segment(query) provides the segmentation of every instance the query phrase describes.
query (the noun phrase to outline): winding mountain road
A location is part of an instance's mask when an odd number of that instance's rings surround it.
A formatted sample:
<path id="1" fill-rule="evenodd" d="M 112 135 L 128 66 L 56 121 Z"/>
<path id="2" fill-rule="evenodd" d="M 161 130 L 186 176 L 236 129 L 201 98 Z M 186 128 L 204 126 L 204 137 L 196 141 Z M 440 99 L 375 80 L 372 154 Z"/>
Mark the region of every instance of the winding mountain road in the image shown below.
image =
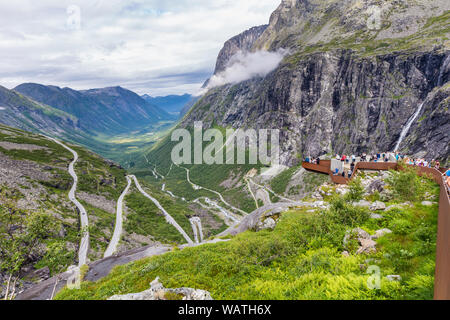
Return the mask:
<path id="1" fill-rule="evenodd" d="M 131 186 L 132 180 L 128 175 L 127 178 L 127 186 L 119 198 L 117 203 L 116 214 L 116 222 L 113 236 L 109 244 L 107 249 L 104 254 L 104 258 L 110 257 L 115 253 L 122 234 L 123 226 L 123 201 Z"/>
<path id="2" fill-rule="evenodd" d="M 239 212 L 245 216 L 249 214 L 249 213 L 242 210 L 233 206 L 226 201 L 222 195 L 222 194 L 214 190 L 209 189 L 195 184 L 190 180 L 190 170 L 184 167 L 177 165 L 178 167 L 183 169 L 186 170 L 187 175 L 187 179 L 188 183 L 190 183 L 194 189 L 195 190 L 202 190 L 202 189 L 213 193 L 219 196 L 220 200 L 227 206 L 234 210 Z"/>
<path id="3" fill-rule="evenodd" d="M 75 172 L 74 167 L 79 158 L 77 152 L 55 139 L 50 137 L 45 137 L 48 139 L 56 143 L 72 153 L 74 158 L 74 160 L 69 164 L 68 173 L 73 177 L 74 182 L 68 196 L 70 201 L 76 206 L 80 214 L 81 230 L 83 234 L 80 244 L 79 251 L 79 268 L 87 263 L 87 255 L 89 247 L 89 233 L 88 229 L 89 225 L 88 216 L 86 211 L 82 204 L 77 200 L 75 195 L 77 188 L 78 181 L 78 177 Z"/>
<path id="4" fill-rule="evenodd" d="M 287 198 L 281 195 L 276 193 L 270 188 L 259 184 L 254 182 L 252 179 L 249 179 L 250 182 L 256 186 L 271 193 L 277 197 L 287 202 L 296 203 L 297 201 Z"/>
<path id="5" fill-rule="evenodd" d="M 133 176 L 130 176 L 134 181 L 137 188 L 142 194 L 153 202 L 163 213 L 168 223 L 174 226 L 190 245 L 195 243 L 192 240 L 176 221 L 161 205 L 157 200 L 149 195 L 143 190 L 136 177 L 137 176 L 131 175 Z"/>

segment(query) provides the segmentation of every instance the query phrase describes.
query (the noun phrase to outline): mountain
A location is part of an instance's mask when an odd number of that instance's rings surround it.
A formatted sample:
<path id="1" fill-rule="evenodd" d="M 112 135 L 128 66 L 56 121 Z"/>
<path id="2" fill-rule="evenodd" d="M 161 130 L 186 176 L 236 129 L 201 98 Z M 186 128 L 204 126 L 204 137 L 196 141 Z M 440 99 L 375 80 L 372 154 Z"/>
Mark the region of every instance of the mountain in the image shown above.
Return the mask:
<path id="1" fill-rule="evenodd" d="M 225 70 L 230 59 L 234 55 L 240 51 L 251 51 L 255 43 L 260 37 L 264 32 L 267 29 L 268 25 L 264 25 L 260 26 L 251 28 L 236 36 L 227 41 L 219 53 L 217 60 L 215 69 L 214 74 L 217 74 Z"/>
<path id="2" fill-rule="evenodd" d="M 412 169 L 393 171 L 363 171 L 348 185 L 335 185 L 329 176 L 306 171 L 299 163 L 305 155 L 331 157 L 335 153 L 381 152 L 399 146 L 402 151 L 418 156 L 434 157 L 449 163 L 450 90 L 449 1 L 283 0 L 267 26 L 258 27 L 228 41 L 219 55 L 215 75 L 220 77 L 238 52 L 244 52 L 238 71 L 252 75 L 251 79 L 210 88 L 190 109 L 177 127 L 192 130 L 195 120 L 223 131 L 228 128 L 281 129 L 282 165 L 274 176 L 263 176 L 264 165 L 176 165 L 170 161 L 175 142 L 170 135 L 157 137 L 151 149 L 138 148 L 131 171 L 142 183 L 143 189 L 136 182 L 124 199 L 126 217 L 122 243 L 135 247 L 149 242 L 149 246 L 93 263 L 82 270 L 84 282 L 79 290 L 63 289 L 68 273 L 48 280 L 21 297 L 49 299 L 51 290 L 57 292 L 56 299 L 104 299 L 152 288 L 133 298 L 181 299 L 180 290 L 163 291 L 160 284 L 172 288 L 191 287 L 209 291 L 214 299 L 400 299 L 432 299 L 434 293 L 437 234 L 438 199 L 445 200 L 445 191 L 427 176 L 421 177 Z M 47 210 L 63 223 L 69 235 L 47 236 L 44 249 L 30 265 L 64 269 L 74 258 L 65 254 L 79 239 L 75 209 L 67 199 L 67 166 L 72 157 L 67 151 L 41 137 L 1 126 L 0 160 L 9 164 L 0 169 L 0 190 L 7 193 L 0 201 L 0 213 L 8 206 L 18 207 L 42 198 L 39 209 Z M 116 202 L 126 183 L 125 170 L 74 145 L 68 145 L 80 154 L 75 170 L 80 176 L 78 195 L 88 207 L 93 237 L 90 244 L 92 260 L 98 258 L 111 236 Z M 99 104 L 126 109 L 120 87 L 79 92 Z M 204 231 L 206 242 L 180 247 L 186 240 L 175 226 L 167 211 L 192 239 Z M 377 261 L 380 290 L 373 290 L 366 280 L 373 266 L 370 261 Z M 254 70 L 266 66 L 263 59 L 284 56 L 272 70 L 258 73 Z M 77 109 L 62 110 L 49 101 L 50 107 L 40 102 L 47 113 L 60 112 L 58 120 Z M 28 109 L 38 108 L 39 103 L 19 95 L 29 103 Z M 82 125 L 78 118 L 73 120 L 77 128 Z M 0 274 L 0 283 L 8 277 Z M 39 176 L 48 169 L 49 176 Z M 135 95 L 126 98 L 134 102 Z"/>
<path id="3" fill-rule="evenodd" d="M 269 24 L 257 39 L 242 43 L 234 40 L 227 42 L 217 61 L 217 70 L 222 70 L 227 63 L 229 56 L 238 50 L 251 52 L 287 50 L 287 54 L 279 65 L 265 76 L 260 76 L 235 84 L 229 84 L 209 90 L 197 103 L 182 123 L 181 127 L 192 127 L 195 121 L 204 121 L 206 128 L 216 124 L 221 127 L 282 129 L 282 163 L 289 166 L 295 165 L 300 157 L 310 155 L 314 157 L 339 153 L 355 153 L 393 150 L 399 141 L 401 151 L 418 157 L 437 158 L 450 165 L 450 113 L 449 109 L 450 79 L 450 7 L 448 1 L 385 1 L 374 7 L 372 1 L 353 1 L 285 0 L 272 15 Z M 401 136 L 410 119 L 414 120 L 402 140 Z"/>
<path id="4" fill-rule="evenodd" d="M 54 108 L 75 116 L 79 121 L 79 126 L 83 131 L 91 133 L 115 134 L 129 132 L 151 125 L 163 120 L 174 119 L 168 113 L 149 103 L 133 92 L 120 87 L 116 87 L 78 91 L 68 88 L 61 88 L 54 86 L 46 86 L 38 84 L 28 83 L 14 88 L 15 91 L 37 102 L 52 106 Z"/>
<path id="5" fill-rule="evenodd" d="M 91 265 L 86 278 L 87 283 L 81 285 L 80 290 L 64 289 L 57 294 L 56 299 L 67 300 L 90 299 L 103 300 L 167 300 L 174 296 L 164 295 L 159 280 L 166 288 L 191 287 L 209 292 L 213 299 L 220 300 L 385 300 L 432 300 L 434 296 L 437 222 L 437 203 L 427 207 L 422 204 L 425 192 L 413 195 L 416 200 L 407 204 L 395 199 L 389 202 L 390 208 L 373 213 L 368 208 L 373 202 L 355 200 L 349 195 L 358 189 L 364 193 L 364 186 L 370 186 L 375 180 L 380 185 L 388 182 L 391 173 L 366 172 L 358 187 L 323 184 L 317 191 L 330 196 L 318 202 L 282 203 L 262 207 L 243 219 L 241 223 L 223 234 L 227 240 L 215 240 L 196 247 L 189 246 L 168 252 L 147 249 L 152 256 L 141 256 L 143 260 L 131 262 L 121 257 L 112 262 L 119 264 L 106 278 L 94 277 L 102 265 L 111 265 L 111 259 Z M 439 192 L 433 182 L 417 176 L 418 191 L 426 186 L 429 198 L 439 198 Z M 27 299 L 35 297 L 46 298 L 55 281 L 53 279 L 22 298 Z M 380 195 L 377 190 L 371 189 L 365 198 L 370 199 Z M 379 272 L 373 282 L 368 281 L 372 268 Z M 177 290 L 178 299 L 183 299 L 182 290 Z M 406 188 L 397 184 L 398 190 Z M 401 173 L 401 178 L 405 177 L 408 173 Z M 374 290 L 377 286 L 383 289 Z"/>
<path id="6" fill-rule="evenodd" d="M 32 100 L 19 93 L 0 86 L 0 123 L 15 127 L 21 129 L 35 132 L 44 131 L 52 135 L 69 135 L 82 139 L 87 136 L 81 131 L 79 119 L 75 116 L 66 112 Z"/>
<path id="7" fill-rule="evenodd" d="M 11 270 L 8 259 L 16 258 L 18 268 L 13 271 L 13 275 L 18 278 L 16 285 L 16 293 L 52 276 L 65 271 L 69 267 L 78 263 L 79 246 L 82 235 L 79 207 L 73 204 L 69 195 L 74 181 L 68 169 L 74 158 L 74 154 L 56 141 L 36 133 L 28 132 L 0 124 L 0 299 L 6 294 L 6 283 Z M 85 209 L 89 226 L 89 242 L 87 252 L 87 263 L 102 259 L 114 233 L 118 200 L 127 187 L 126 171 L 119 165 L 77 145 L 64 142 L 65 146 L 77 153 L 78 157 L 73 166 L 77 179 L 75 196 Z M 124 217 L 123 228 L 117 248 L 117 254 L 150 245 L 170 248 L 174 245 L 186 243 L 185 238 L 169 223 L 156 205 L 139 191 L 135 185 L 131 185 L 123 199 Z M 198 205 L 189 204 L 164 192 L 160 186 L 153 186 L 146 182 L 146 175 L 151 174 L 147 170 L 137 177 L 141 186 L 156 199 L 189 236 L 194 239 L 193 229 L 189 220 L 192 216 L 202 217 L 203 225 L 203 233 L 207 238 L 225 230 L 224 222 Z M 28 224 L 43 221 L 40 226 L 32 229 L 42 232 L 33 240 L 34 246 L 28 251 L 18 253 L 18 235 L 26 235 Z M 17 93 L 10 93 L 18 102 Z M 30 244 L 26 241 L 20 245 L 25 247 Z M 13 255 L 13 249 L 17 249 L 17 256 Z M 29 103 L 25 98 L 21 104 Z"/>
<path id="8" fill-rule="evenodd" d="M 253 56 L 262 57 L 268 52 L 274 55 L 285 51 L 285 56 L 275 68 L 263 76 L 255 76 L 247 80 L 211 88 L 202 96 L 179 123 L 178 128 L 193 129 L 195 121 L 202 121 L 205 128 L 280 129 L 281 166 L 273 177 L 256 176 L 254 180 L 271 188 L 270 198 L 275 202 L 280 196 L 300 200 L 309 194 L 324 181 L 301 168 L 300 161 L 307 156 L 329 158 L 336 154 L 375 153 L 393 151 L 400 141 L 399 150 L 412 156 L 440 160 L 443 166 L 450 166 L 450 98 L 450 15 L 448 1 L 385 1 L 380 8 L 380 24 L 378 30 L 373 30 L 369 22 L 374 10 L 370 1 L 338 1 L 298 0 L 284 1 L 272 15 L 269 24 L 258 38 L 250 37 L 248 41 L 237 41 L 233 39 L 243 39 L 248 31 L 225 43 L 216 63 L 220 70 L 229 65 L 235 51 L 240 49 L 246 59 L 238 69 L 233 66 L 224 73 L 234 71 L 247 72 L 245 65 L 258 68 L 262 60 L 250 61 Z M 220 192 L 228 203 L 249 213 L 257 207 L 252 194 L 246 177 L 256 171 L 261 174 L 262 165 L 190 165 L 190 179 L 197 184 Z M 176 144 L 167 136 L 145 153 L 145 157 L 136 161 L 136 167 L 146 166 L 147 160 L 156 165 L 163 174 L 170 172 L 171 151 Z M 176 188 L 176 181 L 166 183 L 168 188 Z M 223 71 L 219 71 L 214 75 L 220 77 Z"/>
<path id="9" fill-rule="evenodd" d="M 149 103 L 154 105 L 167 112 L 176 115 L 180 115 L 187 104 L 189 104 L 194 98 L 193 96 L 188 94 L 180 95 L 173 95 L 153 97 L 146 94 L 141 97 Z"/>

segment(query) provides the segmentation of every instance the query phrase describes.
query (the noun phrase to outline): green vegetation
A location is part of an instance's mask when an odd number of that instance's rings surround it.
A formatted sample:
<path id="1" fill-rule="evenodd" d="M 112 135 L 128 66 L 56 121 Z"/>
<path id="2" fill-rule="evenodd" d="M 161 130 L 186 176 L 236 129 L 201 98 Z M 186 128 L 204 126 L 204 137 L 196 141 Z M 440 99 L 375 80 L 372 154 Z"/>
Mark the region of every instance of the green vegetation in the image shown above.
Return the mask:
<path id="1" fill-rule="evenodd" d="M 185 249 L 146 259 L 113 269 L 110 275 L 96 283 L 84 282 L 79 290 L 63 290 L 56 299 L 105 299 L 115 294 L 125 294 L 147 290 L 149 283 L 158 276 L 167 288 L 191 287 L 210 291 L 215 299 L 412 299 L 432 299 L 434 286 L 435 253 L 437 226 L 437 206 L 429 207 L 421 206 L 419 197 L 412 207 L 404 209 L 392 209 L 384 213 L 384 219 L 371 219 L 367 209 L 355 207 L 345 197 L 335 196 L 331 201 L 330 209 L 310 214 L 305 208 L 284 213 L 274 231 L 246 232 L 237 236 L 226 242 Z M 377 240 L 377 252 L 361 255 L 355 254 L 355 247 L 352 243 L 344 245 L 343 240 L 348 231 L 358 226 L 370 233 L 383 228 L 390 228 L 393 232 Z M 372 290 L 368 286 L 369 277 L 368 270 L 373 264 L 381 269 L 381 288 Z M 401 275 L 402 281 L 388 281 L 386 275 Z M 342 254 L 343 249 L 349 251 L 349 257 Z M 432 183 L 423 178 L 419 178 L 425 183 Z M 438 189 L 432 188 L 434 195 Z"/>
<path id="2" fill-rule="evenodd" d="M 287 62 L 293 65 L 297 65 L 299 61 L 312 54 L 320 52 L 325 52 L 342 49 L 352 50 L 362 57 L 369 57 L 379 55 L 388 54 L 395 51 L 400 52 L 407 52 L 415 50 L 425 50 L 429 48 L 433 48 L 435 45 L 449 39 L 448 36 L 450 33 L 450 11 L 446 11 L 443 15 L 430 18 L 420 31 L 412 35 L 400 38 L 395 38 L 376 40 L 377 34 L 368 30 L 364 30 L 357 32 L 346 38 L 341 37 L 337 37 L 326 43 L 321 42 L 316 44 L 310 45 L 303 43 L 300 44 L 301 49 L 295 54 L 288 58 Z"/>
<path id="3" fill-rule="evenodd" d="M 271 187 L 274 192 L 278 194 L 284 194 L 286 191 L 288 185 L 292 177 L 295 173 L 301 166 L 295 166 L 284 171 L 271 180 Z"/>
<path id="4" fill-rule="evenodd" d="M 185 240 L 181 234 L 179 234 L 175 227 L 167 223 L 163 214 L 153 202 L 135 190 L 126 196 L 126 206 L 132 210 L 128 215 L 124 227 L 127 232 L 147 236 L 151 235 L 155 240 L 167 243 L 185 243 Z M 193 214 L 183 206 L 177 203 L 171 198 L 152 189 L 151 193 L 177 222 L 190 237 L 193 238 L 193 232 L 188 217 Z"/>
<path id="5" fill-rule="evenodd" d="M 302 175 L 301 182 L 298 184 L 291 187 L 288 192 L 289 195 L 293 195 L 306 194 L 313 192 L 318 187 L 322 185 L 330 179 L 328 175 L 322 174 L 318 174 L 306 171 Z"/>
<path id="6" fill-rule="evenodd" d="M 62 239 L 48 239 L 46 242 L 46 253 L 38 263 L 34 266 L 37 270 L 45 267 L 49 267 L 51 274 L 57 274 L 65 271 L 69 265 L 73 264 L 75 260 L 76 256 L 76 251 L 67 251 L 67 244 L 70 243 Z"/>
<path id="7" fill-rule="evenodd" d="M 357 201 L 362 200 L 365 193 L 365 189 L 362 184 L 362 181 L 360 177 L 351 180 L 349 184 L 349 192 L 346 197 L 351 201 Z"/>
<path id="8" fill-rule="evenodd" d="M 68 199 L 68 193 L 74 181 L 66 169 L 73 158 L 72 154 L 60 145 L 40 135 L 30 133 L 5 126 L 0 126 L 0 141 L 13 144 L 9 147 L 0 148 L 0 152 L 9 158 L 16 161 L 18 167 L 22 168 L 22 161 L 31 171 L 31 177 L 27 176 L 20 183 L 20 187 L 12 187 L 8 189 L 5 185 L 0 186 L 1 190 L 6 190 L 16 202 L 21 199 L 25 199 L 27 193 L 39 195 L 37 202 L 29 207 L 37 206 L 38 209 L 21 210 L 24 216 L 31 216 L 37 212 L 43 212 L 50 215 L 58 226 L 57 234 L 42 239 L 40 251 L 32 260 L 28 259 L 25 264 L 36 269 L 48 267 L 52 275 L 66 270 L 68 266 L 75 264 L 77 257 L 76 251 L 81 235 L 78 212 Z M 125 170 L 103 159 L 97 155 L 83 148 L 70 145 L 79 155 L 79 159 L 75 166 L 79 181 L 77 192 L 78 196 L 83 192 L 88 193 L 90 197 L 96 196 L 101 201 L 112 201 L 116 202 L 126 185 Z M 90 222 L 90 258 L 96 260 L 102 256 L 113 230 L 115 221 L 115 214 L 107 212 L 79 199 L 87 209 Z M 0 199 L 0 206 L 8 206 L 7 199 Z"/>
<path id="9" fill-rule="evenodd" d="M 0 196 L 0 200 L 2 204 L 0 208 L 0 271 L 4 272 L 8 275 L 9 279 L 6 285 L 6 292 L 5 299 L 14 299 L 14 290 L 11 294 L 9 291 L 10 286 L 14 287 L 21 274 L 22 270 L 28 262 L 30 256 L 36 255 L 40 255 L 40 247 L 46 239 L 56 236 L 58 225 L 51 216 L 42 212 L 35 212 L 28 214 L 22 210 L 18 209 L 16 201 L 12 195 L 2 190 Z"/>
<path id="10" fill-rule="evenodd" d="M 101 195 L 108 199 L 116 201 L 126 186 L 126 171 L 118 166 L 107 161 L 95 154 L 82 148 L 74 146 L 69 146 L 78 153 L 79 159 L 75 166 L 76 172 L 79 178 L 78 188 L 79 192 L 84 192 Z"/>
<path id="11" fill-rule="evenodd" d="M 395 198 L 400 200 L 407 201 L 416 201 L 422 197 L 430 184 L 424 185 L 423 180 L 417 174 L 417 168 L 408 167 L 403 164 L 402 171 L 391 171 L 392 175 L 387 179 L 387 182 L 391 188 L 393 192 Z"/>

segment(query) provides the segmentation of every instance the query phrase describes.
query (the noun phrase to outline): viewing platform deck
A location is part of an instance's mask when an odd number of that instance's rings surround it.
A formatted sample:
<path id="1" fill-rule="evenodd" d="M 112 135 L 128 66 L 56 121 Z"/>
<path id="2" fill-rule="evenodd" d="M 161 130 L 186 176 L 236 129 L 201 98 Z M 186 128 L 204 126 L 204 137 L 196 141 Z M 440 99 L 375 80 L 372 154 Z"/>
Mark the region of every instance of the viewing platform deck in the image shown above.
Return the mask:
<path id="1" fill-rule="evenodd" d="M 450 300 L 450 199 L 446 184 L 443 175 L 448 170 L 442 168 L 439 170 L 433 168 L 414 166 L 418 170 L 418 174 L 431 176 L 440 186 L 440 197 L 439 202 L 438 225 L 436 262 L 435 287 L 434 300 Z M 302 167 L 310 171 L 330 175 L 332 181 L 337 184 L 347 184 L 356 175 L 359 170 L 372 170 L 376 171 L 399 170 L 399 165 L 394 162 L 356 162 L 355 169 L 350 179 L 339 175 L 334 175 L 331 169 L 332 160 L 321 160 L 319 165 L 307 162 L 303 162 Z"/>

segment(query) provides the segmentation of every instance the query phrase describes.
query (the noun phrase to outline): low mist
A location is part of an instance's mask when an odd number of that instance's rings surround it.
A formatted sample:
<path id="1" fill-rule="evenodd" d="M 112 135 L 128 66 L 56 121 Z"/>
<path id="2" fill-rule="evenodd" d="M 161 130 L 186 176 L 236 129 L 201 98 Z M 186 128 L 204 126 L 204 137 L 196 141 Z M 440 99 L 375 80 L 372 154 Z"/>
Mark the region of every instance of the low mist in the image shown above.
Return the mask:
<path id="1" fill-rule="evenodd" d="M 241 51 L 235 54 L 228 63 L 226 70 L 218 74 L 212 76 L 209 81 L 207 87 L 201 90 L 197 95 L 202 95 L 212 88 L 228 84 L 234 84 L 251 79 L 255 77 L 263 77 L 276 69 L 282 60 L 287 54 L 289 50 L 281 49 L 275 52 L 261 51 L 244 53 Z"/>

